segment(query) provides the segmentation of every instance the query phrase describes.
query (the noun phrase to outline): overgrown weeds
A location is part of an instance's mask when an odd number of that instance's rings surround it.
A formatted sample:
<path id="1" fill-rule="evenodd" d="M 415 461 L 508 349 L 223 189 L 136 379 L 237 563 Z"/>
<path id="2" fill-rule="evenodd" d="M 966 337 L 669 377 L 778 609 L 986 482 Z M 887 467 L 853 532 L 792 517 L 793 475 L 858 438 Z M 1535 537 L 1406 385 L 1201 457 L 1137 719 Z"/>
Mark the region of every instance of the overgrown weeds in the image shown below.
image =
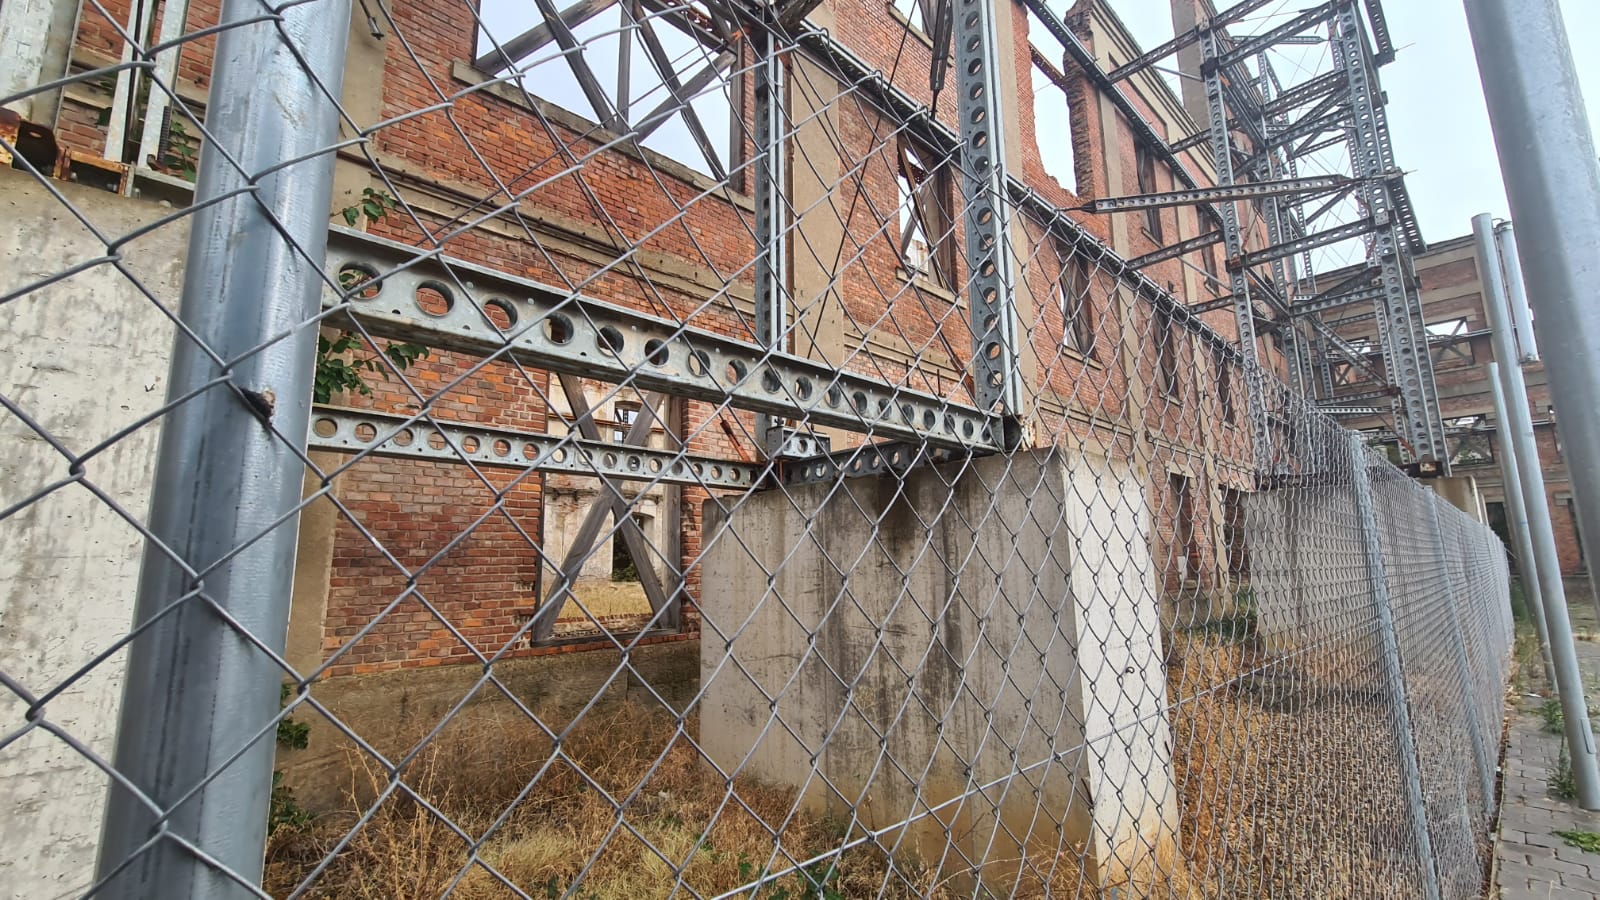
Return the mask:
<path id="1" fill-rule="evenodd" d="M 696 728 L 661 711 L 624 703 L 613 711 L 592 710 L 558 743 L 520 712 L 481 716 L 449 726 L 429 739 L 391 740 L 385 751 L 397 766 L 393 773 L 369 755 L 349 753 L 349 783 L 338 809 L 272 832 L 265 889 L 276 897 L 291 893 L 331 856 L 305 895 L 334 898 L 425 898 L 445 895 L 468 900 L 514 896 L 508 884 L 534 896 L 595 898 L 667 896 L 678 882 L 706 897 L 760 883 L 760 898 L 832 900 L 863 896 L 907 898 L 971 895 L 971 884 L 928 868 L 909 852 L 890 857 L 855 826 L 797 808 L 795 791 L 719 774 L 690 742 Z M 1031 860 L 1017 896 L 1095 896 L 1070 848 L 1057 859 Z"/>
<path id="2" fill-rule="evenodd" d="M 1600 853 L 1600 833 L 1580 830 L 1557 830 L 1552 833 L 1556 836 L 1561 837 L 1565 843 L 1583 851 L 1593 853 Z"/>

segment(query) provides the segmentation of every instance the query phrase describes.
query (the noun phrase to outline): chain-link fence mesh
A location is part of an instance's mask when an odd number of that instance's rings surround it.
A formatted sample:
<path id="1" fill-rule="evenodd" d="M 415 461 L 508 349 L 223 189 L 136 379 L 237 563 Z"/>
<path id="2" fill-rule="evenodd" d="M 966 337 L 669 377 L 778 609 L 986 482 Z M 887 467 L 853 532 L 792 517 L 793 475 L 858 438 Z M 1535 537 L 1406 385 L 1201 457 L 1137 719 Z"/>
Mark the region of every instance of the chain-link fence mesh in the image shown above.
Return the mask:
<path id="1" fill-rule="evenodd" d="M 1511 628 L 1504 550 L 1488 529 L 1403 474 L 1295 392 L 1292 329 L 1241 349 L 1232 308 L 1191 309 L 1227 291 L 1215 245 L 1135 270 L 1110 247 L 1192 237 L 1195 217 L 1168 207 L 1113 220 L 1080 212 L 1076 193 L 1105 193 L 1118 125 L 1071 72 L 1031 81 L 1025 12 L 1003 4 L 553 2 L 88 2 L 71 33 L 67 73 L 8 97 L 6 203 L 0 491 L 5 874 L 21 895 L 359 897 L 1476 896 L 1484 879 Z M 1007 178 L 987 177 L 983 90 L 1000 94 Z M 1171 176 L 1128 149 L 1128 183 L 1170 189 Z M 1074 186 L 1041 167 L 1067 143 L 1078 153 Z M 1032 114 L 1063 91 L 1072 127 Z"/>

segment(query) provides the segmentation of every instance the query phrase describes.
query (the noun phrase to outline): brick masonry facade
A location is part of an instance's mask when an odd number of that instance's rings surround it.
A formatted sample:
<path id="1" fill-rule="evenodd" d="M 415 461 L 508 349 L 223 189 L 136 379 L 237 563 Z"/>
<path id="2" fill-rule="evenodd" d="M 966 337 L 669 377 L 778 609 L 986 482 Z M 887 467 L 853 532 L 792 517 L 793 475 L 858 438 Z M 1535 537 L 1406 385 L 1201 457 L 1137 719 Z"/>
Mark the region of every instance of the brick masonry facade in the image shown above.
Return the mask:
<path id="1" fill-rule="evenodd" d="M 473 71 L 477 25 L 468 4 L 396 0 L 383 17 L 381 42 L 354 24 L 344 108 L 368 139 L 339 153 L 336 210 L 368 187 L 396 194 L 404 208 L 366 226 L 372 233 L 528 278 L 753 343 L 754 216 L 749 190 L 750 131 L 735 127 L 725 185 L 651 151 L 627 146 L 582 116 L 525 94 L 516 82 Z M 1132 458 L 1148 473 L 1156 555 L 1170 591 L 1226 592 L 1244 576 L 1246 554 L 1229 543 L 1225 494 L 1251 489 L 1244 388 L 1237 364 L 1193 327 L 1160 315 L 1100 262 L 1101 244 L 1067 241 L 1035 218 L 1019 214 L 1012 231 L 1033 442 Z M 340 519 L 331 540 L 320 652 L 335 675 L 464 663 L 489 655 L 527 656 L 615 646 L 609 638 L 547 647 L 515 639 L 549 589 L 571 522 L 548 520 L 559 492 L 568 517 L 596 490 L 594 479 L 376 457 L 339 469 L 332 482 Z M 910 132 L 845 86 L 797 60 L 791 62 L 788 106 L 799 134 L 788 149 L 797 194 L 804 179 L 822 200 L 798 210 L 792 249 L 794 334 L 789 350 L 892 384 L 971 404 L 970 344 L 960 251 L 942 281 L 910 270 L 898 250 L 900 143 Z M 1136 133 L 1072 66 L 1058 83 L 1072 115 L 1068 134 L 1052 133 L 1035 116 L 1027 15 L 1019 3 L 1002 5 L 1003 39 L 1015 78 L 1006 95 L 1011 173 L 1125 259 L 1201 233 L 1194 209 L 1162 210 L 1156 236 L 1143 215 L 1093 216 L 1076 208 L 1095 197 L 1139 192 Z M 403 375 L 372 378 L 370 395 L 339 396 L 339 405 L 410 414 L 423 405 L 438 419 L 561 434 L 571 426 L 570 406 L 552 374 L 437 350 Z M 914 100 L 927 105 L 930 50 L 886 0 L 833 0 L 812 15 Z M 688 401 L 676 435 L 657 429 L 658 447 L 682 437 L 691 453 L 732 460 L 757 459 L 756 417 L 725 405 Z M 57 137 L 73 149 L 102 154 L 112 84 L 85 81 L 66 91 Z M 1219 247 L 1148 267 L 1143 273 L 1187 304 L 1226 294 Z M 1108 69 L 1138 52 L 1103 1 L 1080 0 L 1065 19 Z M 719 501 L 701 489 L 683 488 L 680 558 L 689 603 L 680 632 L 650 641 L 695 638 L 702 504 Z M 1125 82 L 1146 120 L 1170 141 L 1196 131 L 1181 102 L 1154 71 Z M 77 71 L 105 65 L 122 53 L 116 28 L 97 11 L 86 7 L 73 50 Z M 188 108 L 202 117 L 214 38 L 183 45 L 177 89 Z M 606 435 L 638 393 L 586 380 L 586 394 Z M 1044 171 L 1040 143 L 1069 140 L 1074 150 L 1077 194 Z M 741 73 L 728 82 L 735 121 L 751 119 L 750 46 L 736 41 Z M 1067 347 L 1068 320 L 1056 291 L 1065 281 L 1081 286 L 1086 339 Z M 959 179 L 945 163 L 949 232 L 934 239 L 962 244 Z M 1197 317 L 1217 336 L 1237 337 L 1233 311 L 1222 308 Z M 186 32 L 215 24 L 216 0 L 190 2 Z M 1186 150 L 1181 161 L 1203 182 L 1210 178 L 1209 149 Z M 938 120 L 955 128 L 955 98 L 948 88 L 938 104 Z M 1282 354 L 1264 341 L 1264 363 L 1282 377 Z M 859 443 L 863 436 L 829 430 L 835 450 Z M 1177 184 L 1165 162 L 1153 174 L 1157 191 Z M 107 0 L 104 13 L 125 22 L 128 0 Z M 922 147 L 937 161 L 949 148 Z"/>

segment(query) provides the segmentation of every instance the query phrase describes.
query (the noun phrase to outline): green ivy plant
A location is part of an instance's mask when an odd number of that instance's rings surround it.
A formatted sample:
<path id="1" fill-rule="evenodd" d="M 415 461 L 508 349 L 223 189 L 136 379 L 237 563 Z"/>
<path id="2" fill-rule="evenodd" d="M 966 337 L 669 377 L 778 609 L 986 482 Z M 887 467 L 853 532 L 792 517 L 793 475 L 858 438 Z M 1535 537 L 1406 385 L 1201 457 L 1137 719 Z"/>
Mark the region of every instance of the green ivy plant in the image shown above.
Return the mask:
<path id="1" fill-rule="evenodd" d="M 299 805 L 292 789 L 282 783 L 283 771 L 275 769 L 272 775 L 270 799 L 268 831 L 270 835 L 284 828 L 299 830 L 309 826 L 314 818 L 313 814 Z M 291 714 L 278 721 L 276 738 L 278 746 L 289 749 L 306 749 L 308 745 L 310 728 L 306 723 L 296 721 Z M 291 685 L 285 683 L 280 686 L 280 709 L 286 704 L 292 693 Z"/>
<path id="2" fill-rule="evenodd" d="M 344 208 L 340 213 L 347 225 L 353 227 L 364 217 L 370 222 L 376 223 L 384 218 L 396 208 L 396 199 L 386 192 L 368 187 L 363 189 L 361 200 L 356 204 Z"/>
<path id="3" fill-rule="evenodd" d="M 358 334 L 342 329 L 336 336 L 319 335 L 313 395 L 314 402 L 325 404 L 341 393 L 356 393 L 368 397 L 373 393 L 367 383 L 367 375 L 381 377 L 388 367 L 381 358 L 370 351 L 368 345 Z M 397 200 L 386 192 L 368 187 L 363 189 L 361 200 L 338 213 L 352 227 L 364 219 L 371 224 L 381 221 L 397 208 Z M 430 350 L 426 346 L 408 342 L 393 342 L 382 348 L 382 354 L 395 369 L 403 372 L 420 359 L 428 357 Z M 347 290 L 357 287 L 363 280 L 359 273 L 341 273 L 341 286 Z"/>

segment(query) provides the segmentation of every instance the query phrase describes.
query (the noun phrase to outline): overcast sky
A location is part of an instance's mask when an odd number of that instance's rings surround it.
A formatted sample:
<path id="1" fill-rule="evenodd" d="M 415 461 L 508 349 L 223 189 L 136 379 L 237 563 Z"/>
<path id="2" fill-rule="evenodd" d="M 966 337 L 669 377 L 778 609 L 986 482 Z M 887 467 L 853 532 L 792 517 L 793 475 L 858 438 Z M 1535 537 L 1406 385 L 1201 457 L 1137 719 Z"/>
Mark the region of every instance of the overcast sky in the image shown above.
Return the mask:
<path id="1" fill-rule="evenodd" d="M 1484 211 L 1503 217 L 1509 215 L 1461 0 L 1387 0 L 1384 6 L 1399 58 L 1379 73 L 1390 100 L 1389 121 L 1399 165 L 1408 172 L 1408 183 L 1427 241 L 1440 241 L 1469 233 L 1471 216 Z M 1600 0 L 1560 0 L 1592 121 L 1600 123 Z M 1142 45 L 1151 47 L 1172 36 L 1169 0 L 1109 0 Z M 1311 4 L 1308 0 L 1288 0 L 1269 6 L 1235 31 L 1246 31 L 1276 23 Z M 1231 0 L 1219 0 L 1218 7 L 1232 6 Z M 1286 81 L 1291 73 L 1279 71 Z"/>

